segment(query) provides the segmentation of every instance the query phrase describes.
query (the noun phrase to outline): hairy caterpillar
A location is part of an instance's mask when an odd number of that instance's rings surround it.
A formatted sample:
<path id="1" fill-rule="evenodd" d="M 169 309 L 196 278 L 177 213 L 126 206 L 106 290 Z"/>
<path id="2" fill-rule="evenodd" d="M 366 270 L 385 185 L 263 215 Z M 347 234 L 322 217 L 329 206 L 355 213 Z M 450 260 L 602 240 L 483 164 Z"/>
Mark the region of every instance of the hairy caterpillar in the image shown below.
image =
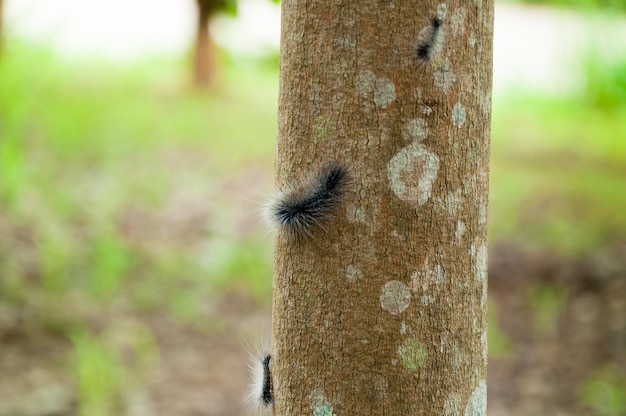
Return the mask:
<path id="1" fill-rule="evenodd" d="M 250 409 L 257 414 L 265 414 L 269 412 L 274 402 L 272 381 L 272 377 L 270 367 L 271 353 L 260 353 L 258 354 L 251 354 L 251 358 L 249 366 L 251 380 L 249 388 L 246 396 L 246 400 Z"/>
<path id="2" fill-rule="evenodd" d="M 275 225 L 279 230 L 292 235 L 300 236 L 311 235 L 314 228 L 323 224 L 339 203 L 347 181 L 347 171 L 336 164 L 326 168 L 314 179 L 294 187 L 279 191 L 268 205 L 267 215 L 271 223 Z"/>
<path id="3" fill-rule="evenodd" d="M 423 64 L 429 60 L 440 50 L 442 41 L 442 31 L 441 27 L 443 22 L 441 18 L 437 16 L 431 18 L 429 25 L 421 30 L 418 39 L 418 43 L 415 52 L 415 58 Z"/>

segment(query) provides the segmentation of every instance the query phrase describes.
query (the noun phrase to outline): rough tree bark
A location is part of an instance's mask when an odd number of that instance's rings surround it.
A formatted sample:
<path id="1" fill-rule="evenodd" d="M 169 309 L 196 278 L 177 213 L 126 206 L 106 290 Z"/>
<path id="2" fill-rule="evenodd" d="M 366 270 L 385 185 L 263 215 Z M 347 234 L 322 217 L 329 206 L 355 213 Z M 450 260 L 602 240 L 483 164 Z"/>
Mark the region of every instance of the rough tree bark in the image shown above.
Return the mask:
<path id="1" fill-rule="evenodd" d="M 217 55 L 215 46 L 211 38 L 209 28 L 209 23 L 210 19 L 219 8 L 215 0 L 196 0 L 198 9 L 198 16 L 194 54 L 194 85 L 201 87 L 210 87 L 214 82 L 216 78 L 217 68 Z"/>
<path id="2" fill-rule="evenodd" d="M 276 181 L 278 188 L 289 188 L 335 162 L 345 167 L 351 180 L 333 216 L 314 230 L 311 236 L 296 237 L 279 231 L 275 244 L 272 371 L 275 415 L 484 415 L 486 406 L 486 295 L 488 174 L 492 64 L 493 0 L 455 0 L 445 3 L 429 0 L 397 1 L 283 0 Z"/>

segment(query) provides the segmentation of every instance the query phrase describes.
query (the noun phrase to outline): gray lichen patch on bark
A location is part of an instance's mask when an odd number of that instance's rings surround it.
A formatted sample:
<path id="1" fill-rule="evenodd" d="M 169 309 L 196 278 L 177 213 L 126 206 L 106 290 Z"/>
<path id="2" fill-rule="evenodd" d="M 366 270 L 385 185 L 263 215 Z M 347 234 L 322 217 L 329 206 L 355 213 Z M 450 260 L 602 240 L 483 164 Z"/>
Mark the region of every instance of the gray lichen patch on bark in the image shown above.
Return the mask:
<path id="1" fill-rule="evenodd" d="M 488 257 L 487 247 L 485 243 L 481 243 L 477 248 L 475 244 L 471 244 L 470 251 L 470 256 L 474 261 L 474 273 L 476 278 L 481 281 L 485 280 L 487 273 L 487 255 Z"/>
<path id="2" fill-rule="evenodd" d="M 428 150 L 424 145 L 417 143 L 414 143 L 404 148 L 389 161 L 388 168 L 388 179 L 392 190 L 397 197 L 403 201 L 411 205 L 420 206 L 427 202 L 431 195 L 432 189 L 432 185 L 437 176 L 439 169 L 439 158 L 433 153 Z"/>
<path id="3" fill-rule="evenodd" d="M 434 65 L 435 66 L 435 70 L 433 74 L 434 85 L 439 88 L 445 93 L 448 93 L 452 87 L 456 79 L 451 62 L 447 58 L 443 58 L 438 60 Z"/>
<path id="4" fill-rule="evenodd" d="M 463 105 L 459 102 L 457 102 L 454 106 L 452 110 L 452 121 L 454 126 L 458 128 L 460 128 L 464 125 L 467 116 L 466 111 Z"/>
<path id="5" fill-rule="evenodd" d="M 457 244 L 460 244 L 462 238 L 465 233 L 466 229 L 466 225 L 465 224 L 462 220 L 458 220 L 457 223 L 457 227 L 455 231 L 455 237 Z"/>
<path id="6" fill-rule="evenodd" d="M 448 395 L 445 400 L 442 415 L 445 416 L 461 416 L 461 396 L 458 392 L 453 392 Z"/>
<path id="7" fill-rule="evenodd" d="M 361 70 L 357 76 L 356 85 L 357 91 L 363 96 L 372 99 L 376 105 L 381 108 L 386 108 L 396 99 L 395 88 L 394 84 L 387 78 L 383 77 L 376 77 L 375 73 L 370 70 Z"/>
<path id="8" fill-rule="evenodd" d="M 363 278 L 363 274 L 361 270 L 355 266 L 353 265 L 349 265 L 346 272 L 346 278 L 348 282 L 353 283 Z"/>
<path id="9" fill-rule="evenodd" d="M 416 118 L 406 123 L 403 127 L 402 134 L 406 141 L 412 141 L 419 142 L 426 138 L 428 133 L 428 129 L 426 121 L 422 118 Z"/>
<path id="10" fill-rule="evenodd" d="M 360 223 L 364 222 L 366 217 L 365 210 L 362 206 L 358 206 L 351 204 L 346 207 L 346 214 L 349 221 L 353 223 Z"/>
<path id="11" fill-rule="evenodd" d="M 478 385 L 472 393 L 469 399 L 464 412 L 464 416 L 483 416 L 486 414 L 487 398 L 487 387 L 484 379 L 479 381 Z"/>
<path id="12" fill-rule="evenodd" d="M 383 287 L 380 296 L 381 307 L 385 310 L 393 315 L 397 315 L 404 311 L 409 306 L 411 299 L 411 293 L 409 287 L 405 284 L 395 280 L 393 280 L 386 283 Z"/>
<path id="13" fill-rule="evenodd" d="M 312 411 L 313 416 L 336 416 L 333 412 L 333 408 L 326 398 L 323 390 L 319 389 L 315 389 L 311 394 L 310 399 L 310 403 Z"/>

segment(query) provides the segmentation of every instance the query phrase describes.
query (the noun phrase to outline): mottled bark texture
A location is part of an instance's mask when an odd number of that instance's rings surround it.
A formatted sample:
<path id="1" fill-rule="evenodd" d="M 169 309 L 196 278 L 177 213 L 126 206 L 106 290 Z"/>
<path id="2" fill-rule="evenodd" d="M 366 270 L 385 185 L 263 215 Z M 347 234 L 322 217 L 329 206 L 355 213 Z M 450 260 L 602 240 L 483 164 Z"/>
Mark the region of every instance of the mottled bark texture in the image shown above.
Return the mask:
<path id="1" fill-rule="evenodd" d="M 211 38 L 209 28 L 210 18 L 219 10 L 219 6 L 215 0 L 196 0 L 198 8 L 198 16 L 196 32 L 196 37 L 194 53 L 194 84 L 199 87 L 210 87 L 214 82 L 216 78 L 217 68 L 217 53 L 216 48 Z"/>
<path id="2" fill-rule="evenodd" d="M 334 162 L 343 165 L 351 179 L 334 213 L 307 237 L 278 232 L 275 245 L 272 368 L 276 415 L 485 415 L 486 400 L 486 293 L 488 176 L 492 66 L 493 0 L 459 0 L 442 3 L 429 0 L 401 1 L 283 0 L 276 182 L 278 189 L 292 188 Z"/>

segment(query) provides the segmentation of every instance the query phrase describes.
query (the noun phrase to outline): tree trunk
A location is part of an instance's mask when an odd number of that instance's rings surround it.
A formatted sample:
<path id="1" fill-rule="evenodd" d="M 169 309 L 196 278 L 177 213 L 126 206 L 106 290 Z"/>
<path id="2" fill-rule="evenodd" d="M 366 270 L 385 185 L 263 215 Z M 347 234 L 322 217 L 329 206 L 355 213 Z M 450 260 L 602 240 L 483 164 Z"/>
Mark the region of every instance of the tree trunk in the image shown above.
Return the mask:
<path id="1" fill-rule="evenodd" d="M 201 0 L 197 0 L 198 10 L 198 21 L 194 54 L 194 85 L 205 88 L 211 86 L 214 82 L 216 78 L 217 68 L 217 57 L 216 48 L 210 36 L 209 25 L 210 19 L 215 11 L 214 1 Z"/>
<path id="2" fill-rule="evenodd" d="M 275 245 L 272 357 L 271 365 L 275 415 L 484 415 L 486 410 L 486 314 L 487 216 L 493 17 L 493 0 L 436 2 L 431 0 L 401 1 L 283 0 L 276 181 L 279 197 L 294 205 L 307 198 L 335 197 L 302 232 L 290 232 L 289 226 L 278 229 Z M 343 189 L 327 193 L 334 185 L 317 180 L 329 166 L 341 166 L 349 178 Z"/>

